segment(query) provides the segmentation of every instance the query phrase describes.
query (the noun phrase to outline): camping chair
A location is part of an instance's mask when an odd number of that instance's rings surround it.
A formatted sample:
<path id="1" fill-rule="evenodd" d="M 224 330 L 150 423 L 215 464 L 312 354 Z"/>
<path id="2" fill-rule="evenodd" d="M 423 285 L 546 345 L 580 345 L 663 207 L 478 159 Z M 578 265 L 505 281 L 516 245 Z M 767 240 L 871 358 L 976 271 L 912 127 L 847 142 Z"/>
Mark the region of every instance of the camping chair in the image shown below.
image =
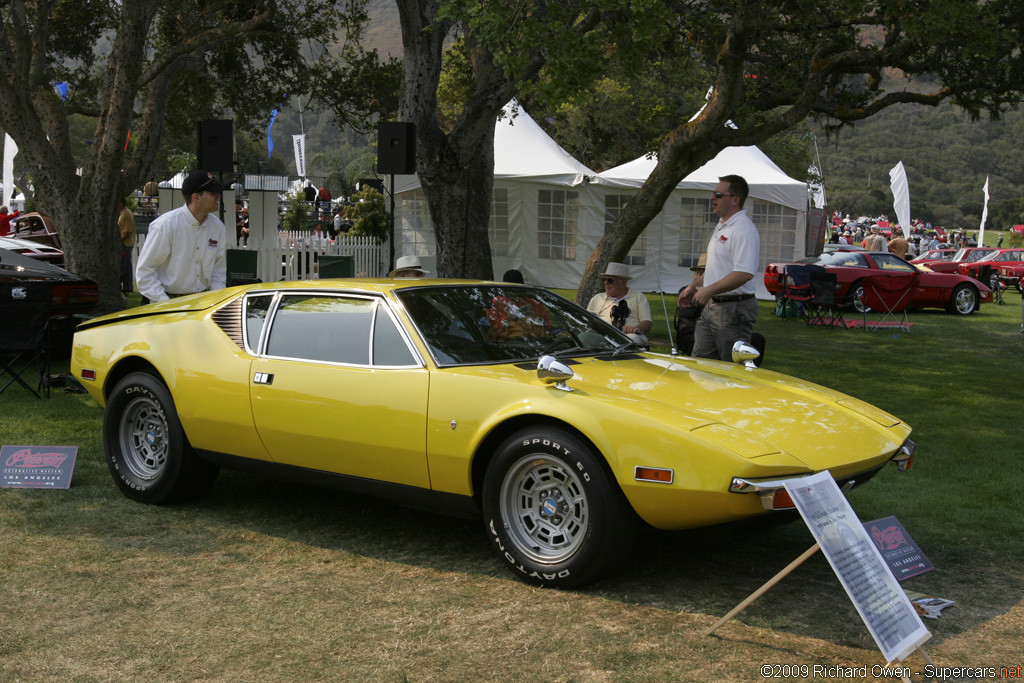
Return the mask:
<path id="1" fill-rule="evenodd" d="M 864 329 L 895 328 L 909 332 L 910 324 L 907 314 L 917 283 L 917 274 L 902 274 L 898 275 L 881 275 L 869 276 L 863 280 Z M 877 320 L 868 322 L 869 314 L 877 315 Z"/>
<path id="2" fill-rule="evenodd" d="M 807 319 L 807 308 L 812 297 L 810 282 L 811 273 L 815 271 L 826 271 L 822 266 L 803 264 L 791 264 L 786 266 L 785 277 L 785 284 L 781 299 L 781 317 L 783 321 L 793 317 L 799 317 Z M 794 302 L 791 306 L 790 302 Z"/>
<path id="3" fill-rule="evenodd" d="M 999 305 L 1003 305 L 1002 290 L 1003 286 L 997 277 L 993 277 L 994 273 L 994 267 L 990 264 L 986 264 L 979 267 L 978 272 L 977 280 L 986 286 L 990 287 L 993 291 L 993 301 Z"/>
<path id="4" fill-rule="evenodd" d="M 806 325 L 824 325 L 829 327 L 846 326 L 843 311 L 836 297 L 837 277 L 834 273 L 813 271 L 811 275 L 810 284 L 812 296 L 809 305 L 809 313 Z"/>
<path id="5" fill-rule="evenodd" d="M 0 382 L 8 373 L 10 377 L 0 389 L 0 393 L 16 382 L 38 397 L 50 397 L 47 379 L 49 372 L 49 323 L 51 308 L 51 284 L 43 282 L 29 282 L 19 283 L 5 282 L 0 285 Z M 33 365 L 38 375 L 37 385 L 35 389 L 26 382 L 23 376 Z"/>

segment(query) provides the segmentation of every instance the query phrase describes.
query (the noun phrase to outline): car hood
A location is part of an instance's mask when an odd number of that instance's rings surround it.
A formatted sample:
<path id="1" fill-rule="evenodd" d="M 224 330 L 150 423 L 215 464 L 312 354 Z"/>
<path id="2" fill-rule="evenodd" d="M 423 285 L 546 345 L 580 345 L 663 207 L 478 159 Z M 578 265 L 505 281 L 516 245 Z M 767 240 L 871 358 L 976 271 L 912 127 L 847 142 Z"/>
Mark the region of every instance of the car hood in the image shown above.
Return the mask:
<path id="1" fill-rule="evenodd" d="M 764 370 L 746 368 L 735 364 L 687 358 L 677 359 L 656 354 L 645 354 L 621 360 L 602 358 L 582 359 L 570 366 L 576 375 L 567 385 L 596 398 L 665 421 L 716 442 L 749 459 L 784 452 L 817 471 L 849 461 L 850 453 L 890 454 L 909 436 L 910 428 L 895 417 L 860 400 L 799 379 Z"/>

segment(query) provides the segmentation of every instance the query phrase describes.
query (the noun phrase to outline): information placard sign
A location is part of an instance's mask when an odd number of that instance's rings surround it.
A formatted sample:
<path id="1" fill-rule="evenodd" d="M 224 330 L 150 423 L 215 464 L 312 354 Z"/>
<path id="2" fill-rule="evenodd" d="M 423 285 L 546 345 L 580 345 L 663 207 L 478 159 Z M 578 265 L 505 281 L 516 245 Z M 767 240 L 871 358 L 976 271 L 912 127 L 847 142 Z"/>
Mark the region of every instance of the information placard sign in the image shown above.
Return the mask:
<path id="1" fill-rule="evenodd" d="M 785 481 L 785 487 L 888 663 L 904 659 L 930 638 L 931 634 L 924 625 L 910 601 L 889 569 L 874 543 L 829 473 L 825 472 L 809 477 Z"/>
<path id="2" fill-rule="evenodd" d="M 902 526 L 894 515 L 864 523 L 863 526 L 870 536 L 895 577 L 901 581 L 934 569 L 933 565 Z"/>
<path id="3" fill-rule="evenodd" d="M 0 487 L 15 488 L 34 488 L 69 489 L 77 454 L 77 446 L 5 446 L 0 447 Z"/>

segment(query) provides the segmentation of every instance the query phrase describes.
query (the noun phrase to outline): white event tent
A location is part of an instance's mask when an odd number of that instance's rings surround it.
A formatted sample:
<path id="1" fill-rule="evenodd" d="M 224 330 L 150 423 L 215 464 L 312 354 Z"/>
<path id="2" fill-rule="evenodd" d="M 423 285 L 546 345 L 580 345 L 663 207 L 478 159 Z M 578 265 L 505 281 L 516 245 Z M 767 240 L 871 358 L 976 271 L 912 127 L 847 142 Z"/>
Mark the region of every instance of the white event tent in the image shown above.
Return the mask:
<path id="1" fill-rule="evenodd" d="M 495 174 L 490 233 L 494 277 L 500 278 L 506 269 L 519 268 L 528 283 L 574 290 L 579 284 L 584 268 L 600 237 L 653 169 L 656 161 L 645 157 L 598 174 L 572 158 L 519 107 L 516 118 L 500 117 L 495 128 Z M 721 175 L 736 173 L 746 177 L 752 190 L 746 207 L 762 233 L 762 266 L 770 261 L 803 257 L 806 231 L 807 185 L 789 178 L 756 147 L 727 148 L 715 159 L 683 180 L 635 245 L 629 257 L 633 287 L 650 292 L 660 289 L 673 292 L 691 280 L 690 267 L 704 250 L 717 218 L 710 210 L 710 193 Z M 416 176 L 396 176 L 396 255 L 418 254 L 427 269 L 436 273 L 434 236 L 423 191 Z"/>
<path id="2" fill-rule="evenodd" d="M 659 267 L 663 290 L 674 291 L 693 278 L 689 270 L 705 249 L 718 217 L 711 212 L 710 194 L 722 176 L 736 174 L 746 178 L 749 188 L 749 196 L 744 207 L 759 230 L 761 238 L 761 270 L 770 262 L 804 257 L 806 244 L 808 193 L 807 184 L 790 178 L 756 146 L 725 148 L 714 158 L 682 180 L 667 200 L 661 212 L 648 226 L 627 258 L 635 275 L 635 285 L 645 291 L 657 290 L 655 266 Z M 656 157 L 651 154 L 598 174 L 594 186 L 605 198 L 600 204 L 608 213 L 616 195 L 622 203 L 641 186 L 656 166 Z M 760 273 L 755 276 L 761 298 L 769 298 Z"/>

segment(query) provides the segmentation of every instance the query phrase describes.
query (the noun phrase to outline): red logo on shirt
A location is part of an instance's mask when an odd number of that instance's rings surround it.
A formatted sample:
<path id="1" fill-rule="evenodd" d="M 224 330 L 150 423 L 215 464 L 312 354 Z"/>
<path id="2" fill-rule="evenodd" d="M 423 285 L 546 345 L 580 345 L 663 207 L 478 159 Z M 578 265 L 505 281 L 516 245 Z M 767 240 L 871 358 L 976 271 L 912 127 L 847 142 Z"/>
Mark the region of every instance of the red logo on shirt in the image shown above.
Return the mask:
<path id="1" fill-rule="evenodd" d="M 208 242 L 208 246 L 211 247 L 217 247 L 218 245 L 218 240 L 214 239 L 210 239 Z"/>
<path id="2" fill-rule="evenodd" d="M 725 243 L 726 242 L 728 238 L 724 235 L 720 235 L 722 236 L 719 236 L 719 241 L 723 243 Z"/>

